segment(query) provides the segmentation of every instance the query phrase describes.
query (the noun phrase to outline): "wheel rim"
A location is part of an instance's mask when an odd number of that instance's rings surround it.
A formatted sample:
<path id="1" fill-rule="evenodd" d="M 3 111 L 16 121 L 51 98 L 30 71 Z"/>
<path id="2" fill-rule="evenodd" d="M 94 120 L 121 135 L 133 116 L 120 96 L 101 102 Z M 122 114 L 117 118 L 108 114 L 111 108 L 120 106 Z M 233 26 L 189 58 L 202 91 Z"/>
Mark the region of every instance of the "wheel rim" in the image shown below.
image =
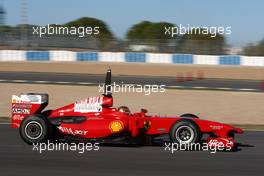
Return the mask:
<path id="1" fill-rule="evenodd" d="M 42 135 L 43 131 L 42 125 L 38 122 L 36 121 L 32 121 L 28 123 L 25 128 L 25 134 L 28 138 L 33 140 L 37 139 Z"/>
<path id="2" fill-rule="evenodd" d="M 175 136 L 177 140 L 178 141 L 183 144 L 186 144 L 192 142 L 194 138 L 194 131 L 191 127 L 187 126 L 181 126 L 178 128 L 177 129 L 175 133 Z"/>

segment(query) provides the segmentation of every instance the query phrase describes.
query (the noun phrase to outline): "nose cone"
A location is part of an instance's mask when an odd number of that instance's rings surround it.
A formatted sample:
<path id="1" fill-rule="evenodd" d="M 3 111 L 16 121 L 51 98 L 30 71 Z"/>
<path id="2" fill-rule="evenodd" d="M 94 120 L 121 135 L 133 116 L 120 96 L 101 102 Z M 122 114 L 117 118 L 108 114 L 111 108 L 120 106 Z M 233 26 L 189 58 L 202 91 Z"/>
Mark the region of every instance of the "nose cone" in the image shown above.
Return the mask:
<path id="1" fill-rule="evenodd" d="M 243 133 L 243 130 L 240 128 L 235 128 L 235 131 L 238 133 Z"/>

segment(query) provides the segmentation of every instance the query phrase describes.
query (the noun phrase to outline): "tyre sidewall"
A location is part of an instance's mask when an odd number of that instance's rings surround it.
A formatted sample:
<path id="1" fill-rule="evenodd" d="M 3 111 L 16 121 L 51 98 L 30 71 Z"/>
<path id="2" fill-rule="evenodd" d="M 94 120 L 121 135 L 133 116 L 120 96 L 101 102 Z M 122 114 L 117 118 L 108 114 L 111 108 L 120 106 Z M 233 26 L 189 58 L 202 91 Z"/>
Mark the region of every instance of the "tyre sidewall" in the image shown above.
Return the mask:
<path id="1" fill-rule="evenodd" d="M 48 138 L 49 129 L 49 125 L 47 120 L 44 116 L 38 115 L 30 115 L 30 116 L 24 119 L 20 125 L 19 132 L 21 137 L 26 143 L 30 144 L 37 143 L 46 142 Z M 40 136 L 36 139 L 32 139 L 29 137 L 28 136 L 25 131 L 26 130 L 26 126 L 31 123 L 35 123 L 41 125 L 42 131 Z"/>
<path id="2" fill-rule="evenodd" d="M 180 141 L 178 141 L 175 135 L 177 134 L 175 134 L 177 130 L 177 129 L 183 126 L 187 126 L 191 128 L 193 130 L 194 134 L 192 141 L 189 142 L 189 144 L 191 143 L 195 143 L 199 141 L 201 134 L 199 129 L 195 122 L 191 120 L 179 120 L 181 121 L 177 121 L 172 127 L 170 131 L 169 135 L 171 142 L 180 144 Z"/>

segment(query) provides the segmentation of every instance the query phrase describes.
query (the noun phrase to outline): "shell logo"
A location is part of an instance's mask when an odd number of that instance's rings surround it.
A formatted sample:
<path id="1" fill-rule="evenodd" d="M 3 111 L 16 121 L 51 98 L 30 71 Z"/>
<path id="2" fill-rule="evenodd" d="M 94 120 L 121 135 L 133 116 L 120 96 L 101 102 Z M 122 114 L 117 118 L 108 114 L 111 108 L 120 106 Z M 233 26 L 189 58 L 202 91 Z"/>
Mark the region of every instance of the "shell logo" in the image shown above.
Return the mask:
<path id="1" fill-rule="evenodd" d="M 110 128 L 113 133 L 121 131 L 123 128 L 123 123 L 120 121 L 112 121 L 110 124 Z"/>

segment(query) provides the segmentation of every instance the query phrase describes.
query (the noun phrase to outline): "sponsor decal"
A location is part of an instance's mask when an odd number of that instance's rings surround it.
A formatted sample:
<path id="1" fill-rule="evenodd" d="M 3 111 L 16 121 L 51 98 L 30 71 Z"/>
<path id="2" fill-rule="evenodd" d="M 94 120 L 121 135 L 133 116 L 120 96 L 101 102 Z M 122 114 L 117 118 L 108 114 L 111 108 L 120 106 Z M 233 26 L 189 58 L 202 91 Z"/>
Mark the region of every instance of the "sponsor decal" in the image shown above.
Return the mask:
<path id="1" fill-rule="evenodd" d="M 122 121 L 112 121 L 110 124 L 110 128 L 113 133 L 121 131 L 123 129 L 123 125 Z"/>
<path id="2" fill-rule="evenodd" d="M 224 147 L 222 148 L 226 147 L 231 148 L 234 144 L 234 142 L 225 138 L 220 138 L 216 139 L 212 139 L 208 141 L 208 146 L 215 146 Z"/>
<path id="3" fill-rule="evenodd" d="M 18 96 L 14 95 L 12 97 L 12 103 L 27 104 L 41 104 L 41 96 L 39 95 L 22 95 Z"/>
<path id="4" fill-rule="evenodd" d="M 16 108 L 12 108 L 12 112 L 18 114 L 30 114 L 30 109 L 26 109 Z"/>
<path id="5" fill-rule="evenodd" d="M 145 121 L 144 124 L 144 129 L 147 130 L 151 127 L 151 122 L 149 121 Z M 156 130 L 161 131 L 165 131 L 165 128 L 159 128 Z"/>
<path id="6" fill-rule="evenodd" d="M 30 104 L 12 104 L 12 108 L 18 108 L 25 109 L 29 109 L 33 106 Z"/>
<path id="7" fill-rule="evenodd" d="M 97 97 L 90 97 L 86 99 L 81 101 L 77 101 L 74 105 L 74 112 L 79 112 L 83 113 L 92 112 L 101 112 L 102 110 L 102 103 L 103 97 L 99 97 L 101 96 Z"/>
<path id="8" fill-rule="evenodd" d="M 210 125 L 210 129 L 211 128 L 214 130 L 219 130 L 223 128 L 223 126 L 220 126 Z"/>
<path id="9" fill-rule="evenodd" d="M 23 104 L 18 103 L 20 104 L 14 103 L 16 104 L 12 104 L 12 113 L 21 114 L 30 114 L 30 110 L 32 106 L 32 105 L 27 103 Z"/>
<path id="10" fill-rule="evenodd" d="M 22 121 L 24 118 L 24 116 L 20 115 L 14 115 L 13 117 L 12 115 L 12 120 L 18 120 Z"/>
<path id="11" fill-rule="evenodd" d="M 86 135 L 88 131 L 84 130 L 81 130 L 69 128 L 60 126 L 60 127 L 57 128 L 63 133 L 65 133 L 70 134 L 75 136 L 76 135 Z"/>
<path id="12" fill-rule="evenodd" d="M 220 141 L 220 142 L 217 140 L 212 139 L 212 141 L 211 139 L 208 143 L 209 146 L 216 146 L 220 144 L 222 145 L 224 143 Z"/>

